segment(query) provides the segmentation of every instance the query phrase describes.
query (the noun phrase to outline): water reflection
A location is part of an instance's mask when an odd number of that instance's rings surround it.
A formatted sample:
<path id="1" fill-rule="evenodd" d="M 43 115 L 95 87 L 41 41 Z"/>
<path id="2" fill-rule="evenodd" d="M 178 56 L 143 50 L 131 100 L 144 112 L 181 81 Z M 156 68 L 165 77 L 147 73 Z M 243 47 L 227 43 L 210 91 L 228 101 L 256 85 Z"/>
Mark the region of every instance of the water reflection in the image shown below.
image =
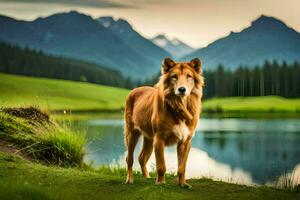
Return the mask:
<path id="1" fill-rule="evenodd" d="M 292 173 L 299 176 L 300 152 L 299 144 L 300 144 L 300 120 L 252 120 L 230 119 L 202 119 L 198 126 L 196 135 L 193 140 L 191 152 L 187 164 L 187 175 L 189 178 L 194 177 L 210 177 L 215 179 L 251 185 L 252 184 L 268 184 L 276 182 L 285 173 Z M 94 166 L 98 166 L 104 164 L 125 166 L 125 150 L 123 142 L 123 120 L 91 120 L 86 123 L 88 135 L 87 155 L 85 159 L 88 162 L 93 161 Z M 166 163 L 169 171 L 176 172 L 177 162 L 175 147 L 166 149 Z M 155 169 L 155 162 L 153 154 L 148 165 L 149 169 Z M 141 140 L 136 150 L 135 155 L 136 160 L 141 147 Z M 139 169 L 138 162 L 135 160 L 134 168 Z"/>
<path id="2" fill-rule="evenodd" d="M 295 166 L 295 167 L 291 172 L 281 175 L 276 182 L 268 182 L 267 185 L 276 185 L 278 187 L 283 188 L 287 183 L 287 180 L 289 180 L 289 182 L 288 184 L 292 184 L 292 186 L 295 186 L 300 185 L 300 164 L 299 164 Z"/>

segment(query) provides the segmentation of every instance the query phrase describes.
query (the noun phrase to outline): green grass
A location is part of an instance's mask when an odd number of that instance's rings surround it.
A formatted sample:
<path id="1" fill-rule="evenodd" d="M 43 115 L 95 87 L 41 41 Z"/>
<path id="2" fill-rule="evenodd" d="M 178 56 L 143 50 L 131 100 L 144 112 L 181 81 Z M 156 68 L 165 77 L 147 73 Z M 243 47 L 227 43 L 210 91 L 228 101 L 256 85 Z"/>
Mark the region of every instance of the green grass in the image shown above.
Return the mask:
<path id="1" fill-rule="evenodd" d="M 244 113 L 242 112 L 265 113 L 288 112 L 292 113 L 300 112 L 300 99 L 287 99 L 282 97 L 274 96 L 266 96 L 262 97 L 240 97 L 218 98 L 214 98 L 204 102 L 203 107 L 203 112 L 231 112 L 235 113 L 239 112 Z"/>
<path id="2" fill-rule="evenodd" d="M 79 82 L 40 78 L 36 78 L 13 75 L 1 74 L 0 72 L 0 78 L 1 82 L 0 87 L 0 107 L 9 107 L 30 106 L 34 105 L 47 110 L 66 110 L 91 112 L 98 111 L 114 111 L 123 109 L 126 95 L 128 94 L 129 90 L 124 89 Z M 204 101 L 203 106 L 204 113 L 284 113 L 300 113 L 300 99 L 288 99 L 276 96 L 267 96 L 265 97 L 241 97 L 215 98 Z"/>
<path id="3" fill-rule="evenodd" d="M 279 199 L 300 199 L 300 193 L 296 191 L 293 192 L 266 187 L 250 187 L 209 180 L 210 179 L 193 179 L 187 181 L 193 186 L 192 190 L 181 188 L 177 185 L 177 178 L 171 175 L 166 176 L 167 185 L 154 185 L 154 177 L 146 180 L 138 173 L 135 173 L 135 183 L 131 185 L 124 184 L 125 176 L 126 173 L 124 169 L 110 169 L 104 167 L 98 170 L 92 171 L 81 170 L 76 168 L 67 168 L 51 167 L 22 160 L 8 153 L 0 152 L 0 196 L 2 200 L 15 199 L 20 199 L 24 200 L 31 199 L 70 199 L 74 200 L 81 199 L 87 199 L 91 200 L 96 199 L 159 199 L 201 199 L 206 200 L 225 199 L 243 199 L 247 200 L 254 199 L 270 199 L 274 200 Z"/>
<path id="4" fill-rule="evenodd" d="M 50 119 L 48 115 L 35 108 L 31 107 L 29 108 L 7 109 L 0 110 L 0 139 L 16 146 L 32 158 L 41 160 L 44 162 L 61 166 L 79 166 L 83 164 L 84 148 L 86 142 L 84 135 L 76 134 L 65 127 L 63 128 Z"/>
<path id="5" fill-rule="evenodd" d="M 87 83 L 41 78 L 35 78 L 22 76 L 3 74 L 0 73 L 0 107 L 17 107 L 21 106 L 23 107 L 35 105 L 43 109 L 52 110 L 71 110 L 75 111 L 86 110 L 92 111 L 93 110 L 118 110 L 122 109 L 128 90 L 124 89 L 98 85 Z"/>

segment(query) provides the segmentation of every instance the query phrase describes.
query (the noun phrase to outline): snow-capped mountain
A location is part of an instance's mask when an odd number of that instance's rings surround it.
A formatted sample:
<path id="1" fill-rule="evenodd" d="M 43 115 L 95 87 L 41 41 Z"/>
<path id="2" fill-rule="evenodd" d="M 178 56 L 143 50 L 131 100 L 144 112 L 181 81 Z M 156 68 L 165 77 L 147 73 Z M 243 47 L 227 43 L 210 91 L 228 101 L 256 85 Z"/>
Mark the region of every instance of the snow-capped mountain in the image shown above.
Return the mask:
<path id="1" fill-rule="evenodd" d="M 178 58 L 188 54 L 194 51 L 194 49 L 180 40 L 175 38 L 173 39 L 171 39 L 167 38 L 164 34 L 160 34 L 155 37 L 151 39 L 155 44 L 163 48 L 170 53 L 176 58 Z"/>

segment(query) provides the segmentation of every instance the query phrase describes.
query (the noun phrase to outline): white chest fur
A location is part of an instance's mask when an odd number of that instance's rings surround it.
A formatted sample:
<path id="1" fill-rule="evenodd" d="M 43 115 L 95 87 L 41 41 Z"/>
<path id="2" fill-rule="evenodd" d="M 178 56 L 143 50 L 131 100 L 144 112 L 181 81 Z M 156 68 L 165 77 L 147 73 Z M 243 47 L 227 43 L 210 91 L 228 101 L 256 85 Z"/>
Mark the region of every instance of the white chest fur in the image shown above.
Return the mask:
<path id="1" fill-rule="evenodd" d="M 188 127 L 185 122 L 186 121 L 182 121 L 178 124 L 174 125 L 173 129 L 172 130 L 175 135 L 180 139 L 178 140 L 185 141 L 187 139 L 191 132 L 190 131 Z"/>

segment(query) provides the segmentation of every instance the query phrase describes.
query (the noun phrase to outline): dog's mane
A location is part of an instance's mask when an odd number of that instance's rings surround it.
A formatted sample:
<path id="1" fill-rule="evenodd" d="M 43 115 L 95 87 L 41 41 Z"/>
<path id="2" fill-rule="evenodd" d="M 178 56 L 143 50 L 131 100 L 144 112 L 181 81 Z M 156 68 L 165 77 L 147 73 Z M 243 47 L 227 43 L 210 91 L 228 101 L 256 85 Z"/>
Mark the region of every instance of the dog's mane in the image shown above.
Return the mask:
<path id="1" fill-rule="evenodd" d="M 162 74 L 158 82 L 154 87 L 158 89 L 164 103 L 164 104 L 170 111 L 177 120 L 191 120 L 197 115 L 199 115 L 198 109 L 201 105 L 200 104 L 200 99 L 202 95 L 201 90 L 204 85 L 204 77 L 200 74 L 198 74 L 194 71 L 193 70 L 194 76 L 195 86 L 191 92 L 189 96 L 182 98 L 179 97 L 172 92 L 172 88 L 170 88 L 170 80 L 169 73 Z"/>

